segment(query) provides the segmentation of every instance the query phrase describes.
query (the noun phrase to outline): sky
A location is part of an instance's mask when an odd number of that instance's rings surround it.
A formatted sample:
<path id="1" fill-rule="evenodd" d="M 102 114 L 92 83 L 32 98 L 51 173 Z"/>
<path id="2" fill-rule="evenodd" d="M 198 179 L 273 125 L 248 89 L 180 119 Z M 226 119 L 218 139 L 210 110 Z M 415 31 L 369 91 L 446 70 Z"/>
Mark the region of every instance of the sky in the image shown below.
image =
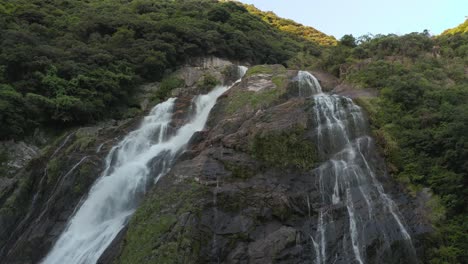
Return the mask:
<path id="1" fill-rule="evenodd" d="M 272 11 L 281 17 L 292 19 L 302 24 L 313 27 L 329 35 L 333 35 L 338 39 L 347 34 L 352 34 L 356 37 L 366 34 L 385 34 L 394 33 L 399 35 L 414 32 L 422 32 L 425 28 L 433 35 L 439 34 L 446 29 L 454 27 L 464 22 L 468 12 L 468 0 L 240 0 L 241 2 L 251 4 L 264 11 Z"/>

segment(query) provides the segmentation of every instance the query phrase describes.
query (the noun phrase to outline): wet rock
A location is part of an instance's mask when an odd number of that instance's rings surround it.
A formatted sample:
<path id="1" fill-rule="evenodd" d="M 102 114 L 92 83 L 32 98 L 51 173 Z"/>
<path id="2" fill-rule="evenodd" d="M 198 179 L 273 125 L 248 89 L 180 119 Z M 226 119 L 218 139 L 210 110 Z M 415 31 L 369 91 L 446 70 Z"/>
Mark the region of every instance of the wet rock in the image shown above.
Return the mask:
<path id="1" fill-rule="evenodd" d="M 263 239 L 254 242 L 249 244 L 248 249 L 250 263 L 266 263 L 273 263 L 275 258 L 278 254 L 294 244 L 296 240 L 296 229 L 289 227 L 283 226 L 275 231 L 271 233 Z"/>
<path id="2" fill-rule="evenodd" d="M 310 71 L 319 81 L 321 85 L 324 92 L 328 92 L 332 91 L 335 87 L 339 85 L 340 82 L 338 78 L 331 74 L 327 72 L 320 70 L 314 70 Z"/>
<path id="3" fill-rule="evenodd" d="M 184 96 L 186 97 L 180 97 L 176 99 L 173 112 L 172 120 L 170 126 L 175 130 L 179 128 L 185 124 L 190 118 L 194 112 L 192 101 L 193 97 Z"/>
<path id="4" fill-rule="evenodd" d="M 23 141 L 16 142 L 12 140 L 0 142 L 0 154 L 5 155 L 7 159 L 6 164 L 4 164 L 6 171 L 5 171 L 7 175 L 13 175 L 25 166 L 30 161 L 36 157 L 40 154 L 40 150 L 37 146 L 27 143 Z"/>
<path id="5" fill-rule="evenodd" d="M 139 123 L 139 119 L 134 119 L 130 121 L 120 122 L 113 121 L 101 123 L 95 126 L 82 128 L 69 132 L 57 139 L 54 143 L 32 159 L 20 170 L 13 176 L 7 185 L 15 187 L 6 196 L 0 198 L 0 258 L 3 263 L 38 263 L 49 250 L 66 225 L 67 221 L 82 197 L 87 193 L 91 185 L 101 173 L 104 166 L 104 159 L 111 147 L 115 145 L 119 138 L 125 135 Z M 15 184 L 19 181 L 23 184 Z"/>
<path id="6" fill-rule="evenodd" d="M 164 215 L 177 220 L 175 226 L 182 226 L 191 233 L 184 245 L 200 245 L 199 249 L 190 251 L 191 261 L 205 263 L 306 263 L 316 258 L 311 238 L 318 230 L 318 216 L 323 206 L 318 184 L 318 175 L 313 169 L 290 165 L 267 163 L 268 155 L 255 152 L 252 146 L 258 136 L 298 133 L 294 136 L 309 140 L 316 136 L 313 132 L 315 125 L 311 111 L 311 102 L 288 93 L 289 85 L 294 82 L 296 71 L 287 71 L 281 66 L 268 66 L 262 65 L 219 99 L 210 116 L 205 131 L 195 135 L 186 154 L 182 156 L 169 173 L 152 190 L 153 195 L 146 198 L 145 205 L 139 211 L 143 214 L 154 214 L 159 218 Z M 350 243 L 348 211 L 345 202 L 341 201 L 326 208 L 326 212 L 333 220 L 333 226 L 324 240 L 327 246 L 327 262 L 345 263 L 354 257 L 354 252 L 348 248 L 344 249 L 342 243 Z M 379 264 L 386 253 L 376 254 L 381 242 L 377 239 L 383 226 L 394 221 L 380 210 L 374 215 L 377 220 L 365 222 L 366 231 L 361 240 L 369 242 L 360 246 L 368 251 L 369 259 L 375 259 Z M 400 188 L 387 179 L 382 179 L 384 187 L 395 200 L 406 219 L 414 219 L 405 224 L 416 227 L 411 233 L 417 233 L 416 219 L 423 216 L 412 216 L 414 204 L 410 202 Z M 160 253 L 169 244 L 180 240 L 173 230 L 161 233 L 150 231 L 157 239 L 144 246 L 152 249 L 137 257 L 144 264 L 147 259 L 160 260 Z M 127 238 L 132 238 L 123 248 L 121 260 L 126 260 L 142 242 L 134 238 L 136 231 L 148 221 L 135 217 L 129 228 Z M 355 212 L 360 215 L 368 212 L 365 199 L 355 199 Z M 389 239 L 397 248 L 404 249 L 404 243 L 398 234 Z M 250 95 L 240 99 L 248 100 L 231 109 L 231 102 L 245 93 Z M 201 188 L 205 191 L 190 198 L 185 194 L 194 188 Z M 272 98 L 258 96 L 270 91 L 279 92 Z M 185 203 L 197 205 L 197 210 L 180 207 Z M 358 198 L 359 188 L 353 188 L 350 194 Z M 168 202 L 164 199 L 171 193 L 177 195 Z M 264 102 L 256 104 L 249 100 L 253 97 Z M 187 215 L 190 215 L 190 225 L 185 224 Z M 283 153 L 284 161 L 292 153 Z M 160 207 L 156 209 L 148 206 L 156 204 Z M 383 164 L 378 160 L 371 160 L 377 164 Z M 335 80 L 331 80 L 329 85 L 333 86 Z M 160 206 L 161 199 L 167 202 Z M 279 75 L 282 79 L 272 80 Z M 171 191 L 172 188 L 185 191 Z M 399 255 L 392 260 L 398 261 Z M 394 229 L 390 234 L 398 233 Z M 181 258 L 175 255 L 170 258 Z"/>
<path id="7" fill-rule="evenodd" d="M 140 108 L 142 111 L 146 111 L 151 107 L 150 102 L 151 104 L 152 97 L 158 90 L 161 84 L 157 83 L 149 83 L 141 86 L 140 87 L 140 92 L 137 96 L 137 101 L 141 102 L 140 103 Z"/>

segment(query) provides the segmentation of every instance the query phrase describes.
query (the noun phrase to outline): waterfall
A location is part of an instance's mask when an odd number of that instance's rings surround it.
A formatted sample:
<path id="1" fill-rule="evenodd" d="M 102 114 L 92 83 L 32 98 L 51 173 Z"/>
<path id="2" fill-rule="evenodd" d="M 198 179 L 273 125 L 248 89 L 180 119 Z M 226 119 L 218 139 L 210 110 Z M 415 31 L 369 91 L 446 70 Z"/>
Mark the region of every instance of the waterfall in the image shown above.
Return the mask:
<path id="1" fill-rule="evenodd" d="M 66 228 L 42 263 L 47 264 L 87 264 L 96 263 L 101 255 L 126 224 L 148 187 L 168 172 L 171 166 L 177 157 L 185 148 L 194 133 L 203 129 L 211 109 L 215 105 L 217 98 L 231 87 L 225 86 L 217 86 L 208 94 L 194 97 L 195 112 L 187 123 L 171 134 L 170 126 L 174 105 L 176 99 L 172 98 L 154 107 L 144 119 L 138 129 L 130 133 L 117 145 L 112 148 L 106 159 L 106 168 L 101 177 L 94 183 L 87 197 L 69 221 Z M 241 77 L 245 74 L 247 68 L 239 65 L 239 73 Z"/>
<path id="2" fill-rule="evenodd" d="M 329 95 L 322 92 L 320 85 L 315 77 L 307 72 L 301 70 L 298 74 L 299 89 L 302 96 L 308 97 L 314 102 L 313 117 L 315 124 L 314 138 L 318 149 L 319 158 L 324 162 L 312 172 L 317 176 L 320 195 L 320 206 L 317 210 L 317 220 L 315 233 L 310 235 L 314 256 L 313 260 L 315 264 L 336 263 L 381 263 L 395 251 L 401 251 L 403 263 L 418 263 L 410 236 L 399 213 L 395 203 L 385 191 L 377 176 L 382 170 L 377 170 L 375 163 L 377 154 L 374 147 L 374 143 L 368 132 L 367 122 L 360 108 L 349 98 L 336 95 Z M 372 256 L 367 255 L 367 246 L 372 248 Z M 396 243 L 400 248 L 392 248 Z"/>

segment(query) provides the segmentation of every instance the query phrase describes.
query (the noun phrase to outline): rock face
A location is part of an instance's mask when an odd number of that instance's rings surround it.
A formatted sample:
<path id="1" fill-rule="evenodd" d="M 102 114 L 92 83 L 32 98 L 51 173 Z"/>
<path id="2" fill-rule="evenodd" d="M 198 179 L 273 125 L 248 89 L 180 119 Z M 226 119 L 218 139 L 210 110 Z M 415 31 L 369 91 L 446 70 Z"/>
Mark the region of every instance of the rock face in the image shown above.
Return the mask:
<path id="1" fill-rule="evenodd" d="M 7 161 L 5 161 L 4 167 L 6 176 L 15 174 L 29 162 L 40 154 L 39 148 L 35 145 L 29 144 L 23 141 L 16 142 L 12 141 L 8 141 L 0 142 L 0 151 L 2 154 L 7 156 Z"/>
<path id="2" fill-rule="evenodd" d="M 157 183 L 147 195 L 127 226 L 117 237 L 97 263 L 312 263 L 315 256 L 313 241 L 309 235 L 317 229 L 320 204 L 320 193 L 317 176 L 313 171 L 322 162 L 313 139 L 316 125 L 312 111 L 315 102 L 300 96 L 297 81 L 297 71 L 286 70 L 282 65 L 263 65 L 250 68 L 243 80 L 220 97 L 211 113 L 205 130 L 197 133 L 192 137 L 188 150 L 182 154 L 170 172 Z M 0 263 L 37 263 L 48 251 L 63 229 L 74 209 L 103 169 L 104 158 L 114 144 L 138 124 L 139 118 L 125 122 L 113 122 L 71 131 L 60 138 L 40 155 L 35 157 L 11 178 L 0 178 L 0 236 Z M 173 91 L 178 96 L 170 129 L 176 129 L 185 123 L 189 116 L 192 96 L 198 92 L 197 84 L 208 72 L 222 83 L 235 79 L 231 62 L 207 58 L 194 60 L 176 73 L 184 79 L 186 88 Z M 418 249 L 418 237 L 430 231 L 420 204 L 414 203 L 402 189 L 388 178 L 382 178 L 385 189 L 397 204 Z M 340 237 L 347 224 L 336 209 L 336 236 Z M 364 250 L 372 254 L 373 244 L 363 245 Z M 399 258 L 390 256 L 388 263 L 398 263 Z M 326 84 L 330 91 L 333 85 L 333 79 Z M 338 244 L 331 251 L 342 250 Z M 364 201 L 360 201 L 358 206 L 363 206 Z"/>
<path id="3" fill-rule="evenodd" d="M 7 196 L 3 197 L 0 204 L 0 258 L 3 263 L 38 263 L 64 228 L 69 216 L 70 216 L 83 195 L 87 192 L 94 180 L 100 175 L 103 165 L 105 155 L 118 139 L 127 133 L 140 121 L 136 119 L 125 122 L 108 122 L 97 126 L 81 128 L 65 134 L 45 149 L 41 155 L 36 155 L 27 165 L 22 167 L 10 180 L 15 183 L 14 187 Z"/>
<path id="4" fill-rule="evenodd" d="M 206 131 L 198 133 L 194 138 L 190 149 L 183 155 L 170 172 L 153 189 L 131 220 L 126 234 L 114 253 L 116 263 L 182 263 L 309 263 L 315 260 L 314 244 L 309 235 L 317 230 L 320 204 L 320 194 L 317 175 L 313 171 L 321 161 L 316 153 L 317 146 L 311 143 L 315 127 L 312 101 L 298 96 L 295 80 L 296 72 L 287 70 L 280 66 L 262 66 L 262 68 L 251 68 L 241 83 L 230 90 L 220 99 L 210 115 Z M 430 231 L 423 215 L 415 213 L 416 206 L 401 189 L 387 178 L 381 178 L 387 192 L 396 202 L 413 238 Z M 347 207 L 335 208 L 336 228 L 335 237 L 340 238 L 349 229 L 347 220 L 341 213 Z M 375 244 L 368 243 L 362 247 L 371 260 Z M 396 253 L 385 263 L 399 263 L 404 260 Z M 330 252 L 342 251 L 341 245 L 329 245 Z M 365 201 L 358 201 L 356 207 L 365 208 Z M 369 233 L 368 238 L 379 234 Z M 392 247 L 398 248 L 398 240 Z"/>
<path id="5" fill-rule="evenodd" d="M 192 97 L 197 94 L 206 93 L 213 88 L 214 85 L 219 84 L 225 85 L 236 81 L 238 77 L 237 66 L 233 62 L 215 57 L 202 57 L 198 58 L 194 58 L 168 76 L 174 78 L 182 80 L 180 87 L 175 87 L 171 92 L 171 96 L 176 97 Z M 149 109 L 154 95 L 160 88 L 160 83 L 156 82 L 142 85 L 139 89 L 139 93 L 136 97 L 140 104 L 141 110 L 145 111 Z"/>

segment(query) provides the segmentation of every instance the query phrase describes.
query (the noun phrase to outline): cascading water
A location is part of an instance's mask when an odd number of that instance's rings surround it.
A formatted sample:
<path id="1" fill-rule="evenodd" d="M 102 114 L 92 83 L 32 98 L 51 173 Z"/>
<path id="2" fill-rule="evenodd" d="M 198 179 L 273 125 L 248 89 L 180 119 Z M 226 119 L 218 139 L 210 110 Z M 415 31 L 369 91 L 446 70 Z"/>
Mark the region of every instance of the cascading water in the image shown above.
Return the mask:
<path id="1" fill-rule="evenodd" d="M 211 109 L 215 104 L 218 97 L 231 87 L 225 86 L 218 86 L 208 94 L 197 96 L 194 100 L 195 112 L 189 121 L 174 133 L 170 132 L 170 126 L 175 98 L 171 98 L 153 108 L 149 115 L 145 117 L 139 129 L 130 133 L 116 146 L 108 153 L 105 172 L 94 184 L 85 200 L 70 220 L 65 230 L 42 263 L 47 264 L 88 264 L 95 263 L 124 226 L 137 207 L 139 201 L 149 185 L 155 182 L 162 176 L 167 173 L 177 156 L 182 152 L 194 133 L 203 129 Z M 245 73 L 246 68 L 240 65 L 238 74 L 242 77 Z"/>
<path id="2" fill-rule="evenodd" d="M 317 176 L 321 202 L 317 212 L 316 232 L 310 235 L 314 256 L 313 260 L 315 264 L 330 263 L 389 263 L 388 258 L 397 250 L 401 256 L 395 263 L 418 263 L 410 236 L 404 225 L 394 201 L 384 192 L 383 186 L 377 178 L 376 153 L 372 139 L 368 134 L 367 122 L 359 106 L 355 105 L 351 99 L 341 96 L 324 94 L 316 78 L 308 72 L 300 71 L 298 77 L 300 94 L 311 98 L 314 104 L 313 117 L 316 127 L 315 135 L 318 154 L 321 160 L 326 160 L 313 172 Z"/>

